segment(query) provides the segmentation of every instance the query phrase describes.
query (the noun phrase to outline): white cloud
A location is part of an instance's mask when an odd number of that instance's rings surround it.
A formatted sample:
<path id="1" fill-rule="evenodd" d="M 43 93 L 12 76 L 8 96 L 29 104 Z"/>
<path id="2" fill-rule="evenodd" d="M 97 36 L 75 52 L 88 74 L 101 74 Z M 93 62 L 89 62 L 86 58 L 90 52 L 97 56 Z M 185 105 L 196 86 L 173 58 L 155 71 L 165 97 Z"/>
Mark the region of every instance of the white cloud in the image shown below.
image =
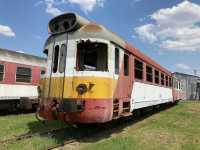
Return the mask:
<path id="1" fill-rule="evenodd" d="M 58 5 L 68 5 L 66 4 L 78 5 L 81 9 L 82 10 L 86 13 L 93 11 L 95 7 L 103 7 L 104 5 L 105 0 L 44 0 L 44 2 L 46 5 L 46 12 L 54 16 L 56 16 L 64 12 L 62 11 L 58 8 Z M 41 5 L 39 4 L 43 3 L 40 1 L 35 4 L 35 6 Z"/>
<path id="2" fill-rule="evenodd" d="M 135 28 L 136 33 L 137 33 L 142 40 L 146 41 L 146 40 L 150 42 L 151 43 L 155 43 L 153 42 L 157 41 L 157 38 L 153 30 L 154 30 L 154 25 L 152 24 L 147 24 L 145 25 L 144 25 L 140 27 Z"/>
<path id="3" fill-rule="evenodd" d="M 46 12 L 52 15 L 52 16 L 56 16 L 62 14 L 63 12 L 59 9 L 55 7 L 54 7 L 53 3 L 46 3 L 47 7 L 46 8 Z"/>
<path id="4" fill-rule="evenodd" d="M 135 28 L 135 31 L 139 37 L 143 40 L 148 41 L 155 44 L 164 49 L 168 50 L 189 51 L 200 51 L 200 5 L 188 1 L 184 1 L 179 4 L 170 8 L 161 9 L 157 11 L 151 15 L 150 16 L 151 20 L 155 23 L 147 24 L 143 25 Z"/>
<path id="5" fill-rule="evenodd" d="M 6 36 L 11 37 L 15 37 L 15 33 L 13 31 L 9 26 L 1 25 L 0 26 L 0 34 Z"/>
<path id="6" fill-rule="evenodd" d="M 177 69 L 185 70 L 189 70 L 190 68 L 190 66 L 186 64 L 182 63 L 179 63 L 175 65 Z"/>

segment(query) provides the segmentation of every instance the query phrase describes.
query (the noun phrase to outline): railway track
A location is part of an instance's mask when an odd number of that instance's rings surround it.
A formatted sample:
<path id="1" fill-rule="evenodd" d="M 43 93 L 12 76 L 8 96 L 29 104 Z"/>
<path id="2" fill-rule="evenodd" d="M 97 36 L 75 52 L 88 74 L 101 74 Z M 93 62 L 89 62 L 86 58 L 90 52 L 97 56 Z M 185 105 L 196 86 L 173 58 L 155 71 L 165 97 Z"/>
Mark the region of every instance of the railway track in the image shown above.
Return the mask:
<path id="1" fill-rule="evenodd" d="M 36 136 L 47 135 L 51 133 L 55 133 L 63 130 L 67 128 L 67 127 L 63 128 L 57 128 L 46 131 L 35 133 L 30 133 L 17 136 L 12 136 L 14 137 L 4 140 L 0 141 L 0 144 L 12 143 L 18 141 L 31 138 Z"/>

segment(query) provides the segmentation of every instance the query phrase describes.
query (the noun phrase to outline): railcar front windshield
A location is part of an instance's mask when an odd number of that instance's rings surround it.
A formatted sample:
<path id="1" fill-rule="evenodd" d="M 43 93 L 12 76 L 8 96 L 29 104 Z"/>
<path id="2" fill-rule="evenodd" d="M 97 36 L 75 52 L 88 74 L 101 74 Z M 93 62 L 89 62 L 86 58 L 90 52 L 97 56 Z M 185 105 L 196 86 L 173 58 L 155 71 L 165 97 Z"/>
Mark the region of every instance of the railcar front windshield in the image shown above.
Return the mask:
<path id="1" fill-rule="evenodd" d="M 88 40 L 89 41 L 81 41 L 77 46 L 77 67 L 76 67 L 78 71 L 108 71 L 108 48 L 107 44 L 99 42 L 92 42 Z"/>

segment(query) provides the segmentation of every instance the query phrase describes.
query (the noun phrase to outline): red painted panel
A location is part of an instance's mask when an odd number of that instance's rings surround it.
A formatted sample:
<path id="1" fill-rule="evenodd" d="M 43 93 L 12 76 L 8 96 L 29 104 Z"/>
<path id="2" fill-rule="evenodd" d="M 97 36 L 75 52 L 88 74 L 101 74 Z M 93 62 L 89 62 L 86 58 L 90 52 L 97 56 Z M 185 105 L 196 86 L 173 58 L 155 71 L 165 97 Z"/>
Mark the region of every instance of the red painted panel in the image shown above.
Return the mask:
<path id="1" fill-rule="evenodd" d="M 63 120 L 67 122 L 74 123 L 100 123 L 107 122 L 112 120 L 112 100 L 95 100 L 89 99 L 91 100 L 85 100 L 85 110 L 82 112 L 64 113 L 57 113 L 57 119 L 59 119 Z M 54 111 L 54 108 L 52 106 L 52 101 L 50 100 L 46 100 L 48 101 L 42 101 L 45 103 L 42 105 L 40 105 L 40 110 L 39 115 L 44 118 L 51 120 L 55 119 L 55 117 L 52 112 Z"/>
<path id="2" fill-rule="evenodd" d="M 42 68 L 37 66 L 24 65 L 15 63 L 8 62 L 2 61 L 0 61 L 1 64 L 4 64 L 4 77 L 3 81 L 0 82 L 2 84 L 7 84 L 24 85 L 37 85 L 39 84 L 40 76 Z M 16 71 L 17 67 L 24 67 L 31 68 L 32 70 L 32 79 L 31 83 L 17 83 L 15 82 L 16 76 Z"/>

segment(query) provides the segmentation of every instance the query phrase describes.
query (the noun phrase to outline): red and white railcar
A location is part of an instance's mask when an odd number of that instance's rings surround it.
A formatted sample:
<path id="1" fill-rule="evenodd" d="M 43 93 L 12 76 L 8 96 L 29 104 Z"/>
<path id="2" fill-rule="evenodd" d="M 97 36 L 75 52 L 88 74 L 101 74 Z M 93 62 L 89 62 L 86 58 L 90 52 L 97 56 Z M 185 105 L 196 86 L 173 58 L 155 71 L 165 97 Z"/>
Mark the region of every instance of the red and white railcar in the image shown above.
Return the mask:
<path id="1" fill-rule="evenodd" d="M 4 49 L 0 49 L 0 110 L 3 109 L 16 110 L 17 108 L 26 109 L 31 109 L 32 107 L 38 103 L 38 90 L 37 88 L 39 83 L 41 72 L 44 73 L 45 69 L 46 61 L 44 58 L 42 58 L 18 52 L 16 52 Z"/>
<path id="2" fill-rule="evenodd" d="M 173 79 L 174 79 L 173 74 L 137 49 L 131 46 L 118 36 L 103 26 L 89 21 L 73 13 L 67 13 L 53 18 L 49 23 L 50 36 L 46 42 L 44 48 L 44 52 L 48 57 L 47 72 L 42 80 L 40 88 L 41 90 L 41 97 L 40 106 L 38 112 L 40 116 L 49 119 L 59 119 L 73 123 L 101 123 L 106 122 L 125 116 L 131 115 L 134 111 L 139 109 L 162 104 L 173 103 L 181 99 L 180 90 L 181 92 L 180 86 L 173 86 Z M 178 84 L 178 81 L 174 83 Z"/>

